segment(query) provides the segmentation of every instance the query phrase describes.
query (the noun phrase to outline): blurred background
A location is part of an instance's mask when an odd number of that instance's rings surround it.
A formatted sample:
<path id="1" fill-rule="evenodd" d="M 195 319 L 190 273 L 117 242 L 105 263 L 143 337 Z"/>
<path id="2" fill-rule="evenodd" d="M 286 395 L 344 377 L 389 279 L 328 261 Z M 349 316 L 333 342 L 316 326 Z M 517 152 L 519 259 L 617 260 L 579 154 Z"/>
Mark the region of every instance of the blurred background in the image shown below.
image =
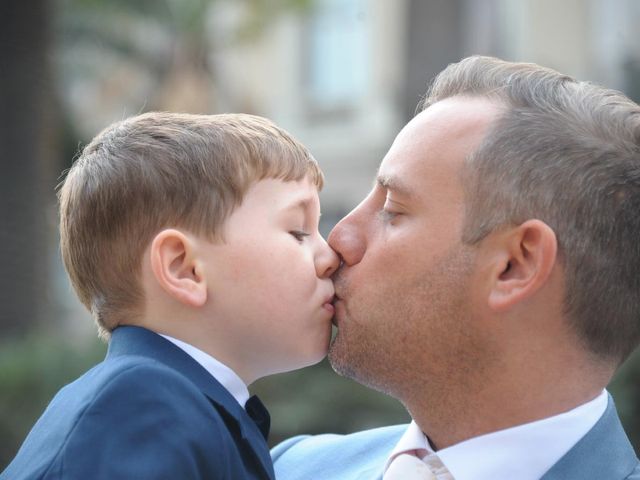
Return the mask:
<path id="1" fill-rule="evenodd" d="M 54 393 L 103 357 L 107 346 L 98 342 L 92 320 L 73 295 L 59 257 L 55 187 L 77 153 L 98 131 L 112 122 L 152 109 L 201 113 L 246 112 L 270 117 L 308 145 L 320 163 L 328 179 L 322 195 L 322 230 L 324 234 L 367 194 L 377 167 L 398 131 L 412 116 L 431 79 L 449 63 L 471 54 L 491 54 L 510 60 L 535 62 L 621 90 L 640 101 L 640 0 L 302 0 L 3 0 L 0 4 L 0 154 L 3 158 L 0 179 L 0 398 L 0 471 L 4 468 Z M 346 432 L 409 420 L 403 408 L 394 400 L 339 377 L 324 362 L 318 366 L 262 380 L 252 387 L 270 408 L 273 418 L 272 443 L 297 433 Z M 625 365 L 610 387 L 638 452 L 640 445 L 640 357 L 638 353 Z"/>

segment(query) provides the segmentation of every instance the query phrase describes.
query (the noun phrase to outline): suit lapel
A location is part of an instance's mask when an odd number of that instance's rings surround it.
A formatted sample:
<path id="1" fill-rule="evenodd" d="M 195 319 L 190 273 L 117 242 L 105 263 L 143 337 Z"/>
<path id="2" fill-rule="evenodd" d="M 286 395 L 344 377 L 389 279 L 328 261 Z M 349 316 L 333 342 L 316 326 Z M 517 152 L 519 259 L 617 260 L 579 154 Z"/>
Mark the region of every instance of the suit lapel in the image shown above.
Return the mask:
<path id="1" fill-rule="evenodd" d="M 563 457 L 543 476 L 541 480 L 560 480 L 570 478 L 579 478 L 585 480 L 616 480 L 626 478 L 638 464 L 638 460 L 619 420 L 612 397 L 609 394 L 608 405 L 602 417 L 586 435 Z"/>
<path id="2" fill-rule="evenodd" d="M 229 411 L 224 405 L 217 402 L 217 400 L 207 395 L 212 403 L 216 406 L 227 427 L 245 446 L 245 451 L 249 451 L 254 461 L 261 469 L 266 478 L 275 479 L 275 474 L 273 470 L 273 466 L 267 445 L 263 436 L 256 424 L 245 414 L 243 416 L 248 418 L 238 418 L 242 416 Z"/>
<path id="3" fill-rule="evenodd" d="M 271 479 L 275 478 L 267 444 L 258 427 L 230 393 L 204 368 L 185 352 L 156 333 L 140 327 L 130 326 L 122 326 L 113 331 L 107 354 L 107 358 L 123 355 L 137 355 L 151 358 L 168 366 L 179 372 L 195 384 L 208 398 L 221 415 L 230 431 L 244 443 L 256 463 L 263 472 L 265 477 Z"/>

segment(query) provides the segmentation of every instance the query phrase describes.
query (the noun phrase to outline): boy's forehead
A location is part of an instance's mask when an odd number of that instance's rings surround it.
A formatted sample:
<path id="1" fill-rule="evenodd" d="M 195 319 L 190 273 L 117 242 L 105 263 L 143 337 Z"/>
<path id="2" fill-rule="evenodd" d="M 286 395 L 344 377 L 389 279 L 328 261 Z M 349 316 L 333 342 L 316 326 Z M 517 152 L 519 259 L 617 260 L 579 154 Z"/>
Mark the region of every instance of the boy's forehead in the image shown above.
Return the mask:
<path id="1" fill-rule="evenodd" d="M 306 212 L 309 211 L 319 211 L 320 207 L 318 191 L 314 184 L 309 188 L 293 188 L 292 195 L 287 197 L 285 201 L 283 201 L 282 208 L 284 210 L 290 211 L 301 210 Z"/>
<path id="2" fill-rule="evenodd" d="M 288 207 L 283 210 L 285 212 L 290 212 L 288 211 L 297 212 L 295 211 L 302 212 L 306 215 L 312 215 L 318 218 L 322 216 L 320 204 L 318 197 L 317 196 L 314 198 L 310 198 L 296 202 L 292 204 Z"/>
<path id="3" fill-rule="evenodd" d="M 245 197 L 246 200 L 257 205 L 262 204 L 269 204 L 281 209 L 291 210 L 300 209 L 304 210 L 313 208 L 319 205 L 319 201 L 318 188 L 312 180 L 307 177 L 302 179 L 287 181 L 280 179 L 269 178 L 260 180 L 250 187 Z"/>

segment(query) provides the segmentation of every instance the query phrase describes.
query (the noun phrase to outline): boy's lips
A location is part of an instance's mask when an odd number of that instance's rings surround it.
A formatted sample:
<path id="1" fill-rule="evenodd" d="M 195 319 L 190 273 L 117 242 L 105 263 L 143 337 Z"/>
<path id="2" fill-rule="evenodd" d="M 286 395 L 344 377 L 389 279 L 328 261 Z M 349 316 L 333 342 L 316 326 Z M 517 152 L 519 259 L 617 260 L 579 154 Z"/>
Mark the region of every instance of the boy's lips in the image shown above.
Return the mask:
<path id="1" fill-rule="evenodd" d="M 333 303 L 335 301 L 335 297 L 336 296 L 332 295 L 328 297 L 327 297 L 324 302 L 322 307 L 333 315 L 335 313 L 335 309 Z"/>

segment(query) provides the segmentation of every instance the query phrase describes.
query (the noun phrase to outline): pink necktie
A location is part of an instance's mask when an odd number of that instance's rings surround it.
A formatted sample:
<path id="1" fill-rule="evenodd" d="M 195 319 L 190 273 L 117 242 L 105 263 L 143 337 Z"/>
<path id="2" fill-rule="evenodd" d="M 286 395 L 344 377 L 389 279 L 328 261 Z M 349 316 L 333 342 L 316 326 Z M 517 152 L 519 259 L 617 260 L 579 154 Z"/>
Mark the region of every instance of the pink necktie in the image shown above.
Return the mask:
<path id="1" fill-rule="evenodd" d="M 415 453 L 421 453 L 426 454 L 426 451 L 418 451 L 412 450 L 401 454 L 395 457 L 390 464 L 383 477 L 383 480 L 454 480 L 452 475 L 435 454 L 428 455 L 422 461 Z"/>

